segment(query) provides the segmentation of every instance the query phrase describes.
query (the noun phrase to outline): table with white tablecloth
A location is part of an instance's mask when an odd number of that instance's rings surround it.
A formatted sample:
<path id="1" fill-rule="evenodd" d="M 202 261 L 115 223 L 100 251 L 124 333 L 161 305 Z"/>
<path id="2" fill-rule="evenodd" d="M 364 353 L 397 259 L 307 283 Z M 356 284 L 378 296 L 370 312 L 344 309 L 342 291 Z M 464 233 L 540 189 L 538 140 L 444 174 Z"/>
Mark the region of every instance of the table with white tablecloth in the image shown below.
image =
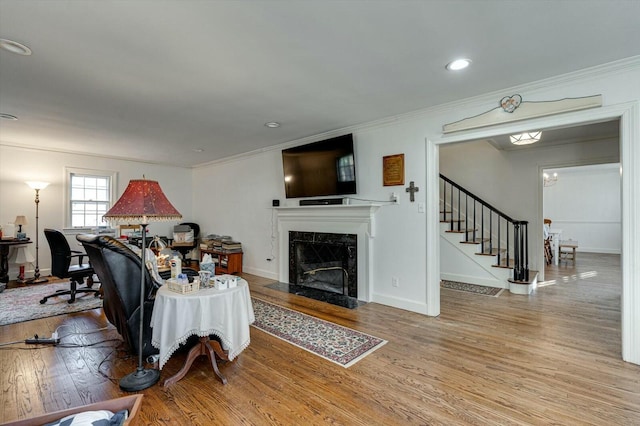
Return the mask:
<path id="1" fill-rule="evenodd" d="M 169 289 L 166 285 L 159 289 L 156 295 L 151 321 L 152 332 L 152 345 L 160 350 L 159 357 L 160 370 L 180 345 L 185 343 L 190 336 L 195 335 L 201 337 L 201 352 L 188 357 L 189 365 L 197 355 L 210 355 L 203 351 L 210 351 L 207 341 L 210 334 L 219 338 L 226 355 L 225 359 L 232 360 L 250 344 L 249 327 L 255 320 L 248 283 L 239 277 L 237 287 L 223 290 L 208 288 L 186 294 L 177 293 Z M 227 382 L 218 372 L 213 358 L 214 369 L 223 382 Z"/>

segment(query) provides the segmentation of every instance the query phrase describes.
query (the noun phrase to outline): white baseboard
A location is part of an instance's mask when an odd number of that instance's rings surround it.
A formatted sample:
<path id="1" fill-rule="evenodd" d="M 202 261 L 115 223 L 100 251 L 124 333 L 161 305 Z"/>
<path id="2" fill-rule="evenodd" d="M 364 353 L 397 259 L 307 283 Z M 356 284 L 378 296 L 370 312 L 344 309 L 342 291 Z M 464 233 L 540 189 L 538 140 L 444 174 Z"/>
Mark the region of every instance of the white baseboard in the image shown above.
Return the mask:
<path id="1" fill-rule="evenodd" d="M 611 254 L 621 254 L 621 249 L 596 248 L 584 248 L 580 247 L 576 249 L 576 251 L 579 255 L 580 252 L 592 253 Z"/>
<path id="2" fill-rule="evenodd" d="M 277 272 L 270 271 L 262 269 L 244 266 L 243 267 L 243 272 L 269 279 L 278 280 L 278 276 Z"/>
<path id="3" fill-rule="evenodd" d="M 374 293 L 370 302 L 379 303 L 384 305 L 422 314 L 427 315 L 427 304 L 418 302 L 412 300 L 391 296 Z"/>

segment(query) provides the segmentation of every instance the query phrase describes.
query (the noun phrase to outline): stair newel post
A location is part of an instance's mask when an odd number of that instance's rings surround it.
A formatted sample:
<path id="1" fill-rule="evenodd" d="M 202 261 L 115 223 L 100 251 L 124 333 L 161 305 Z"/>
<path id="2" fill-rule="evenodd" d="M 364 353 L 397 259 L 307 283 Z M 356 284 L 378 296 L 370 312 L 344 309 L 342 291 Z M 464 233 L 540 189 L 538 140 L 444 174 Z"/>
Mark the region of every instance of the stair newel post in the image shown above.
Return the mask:
<path id="1" fill-rule="evenodd" d="M 473 204 L 473 221 L 472 225 L 473 231 L 473 242 L 475 243 L 477 238 L 476 231 L 477 225 L 476 227 L 477 222 L 476 215 L 476 210 L 477 200 L 474 199 Z"/>
<path id="2" fill-rule="evenodd" d="M 498 216 L 497 231 L 497 265 L 500 266 L 501 262 L 501 250 L 500 252 L 501 244 L 500 234 L 501 226 L 501 216 Z"/>
<path id="3" fill-rule="evenodd" d="M 521 269 L 520 246 L 520 226 L 518 221 L 514 221 L 514 279 L 516 281 L 521 281 Z"/>
<path id="4" fill-rule="evenodd" d="M 461 229 L 461 191 L 459 188 L 457 189 L 458 197 L 457 207 L 458 213 L 458 231 L 462 230 Z"/>
<path id="5" fill-rule="evenodd" d="M 452 184 L 449 186 L 451 187 L 450 194 L 450 207 L 452 210 L 450 214 L 450 230 L 452 231 L 454 230 L 453 215 L 453 210 L 454 206 L 453 204 L 453 200 L 454 194 L 453 196 L 454 185 Z"/>
<path id="6" fill-rule="evenodd" d="M 505 255 L 506 261 L 506 266 L 508 269 L 509 265 L 509 223 L 511 222 L 507 221 L 506 224 L 506 257 Z"/>
<path id="7" fill-rule="evenodd" d="M 489 212 L 489 254 L 491 254 L 493 250 L 493 235 L 492 230 L 493 214 L 493 210 L 490 209 Z"/>
<path id="8" fill-rule="evenodd" d="M 465 193 L 465 222 L 464 229 L 467 230 L 469 229 L 468 224 L 468 194 Z M 469 240 L 469 233 L 467 232 L 465 232 L 465 242 L 468 242 Z"/>
<path id="9" fill-rule="evenodd" d="M 481 245 L 481 252 L 484 253 L 485 249 L 484 229 L 484 214 L 485 206 L 481 204 L 481 229 L 480 233 Z"/>
<path id="10" fill-rule="evenodd" d="M 443 202 L 442 215 L 443 213 L 442 221 L 446 222 L 447 218 L 446 209 L 446 188 L 447 182 L 443 179 L 441 177 L 441 179 L 443 183 L 443 188 L 442 195 Z"/>
<path id="11" fill-rule="evenodd" d="M 524 279 L 529 282 L 529 276 L 528 253 L 528 221 L 523 221 L 522 224 L 523 224 L 524 240 L 525 240 L 524 245 Z"/>

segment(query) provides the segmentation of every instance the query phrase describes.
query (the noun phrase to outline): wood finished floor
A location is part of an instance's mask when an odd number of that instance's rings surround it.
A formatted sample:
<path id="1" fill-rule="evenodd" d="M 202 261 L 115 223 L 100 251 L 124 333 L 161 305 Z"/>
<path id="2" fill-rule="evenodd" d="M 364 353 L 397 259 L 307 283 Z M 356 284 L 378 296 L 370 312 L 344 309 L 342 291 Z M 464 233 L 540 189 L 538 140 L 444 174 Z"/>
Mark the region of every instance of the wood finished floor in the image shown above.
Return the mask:
<path id="1" fill-rule="evenodd" d="M 229 382 L 223 386 L 215 377 L 205 357 L 199 358 L 185 378 L 168 389 L 157 385 L 144 391 L 143 408 L 133 425 L 266 425 L 401 425 L 413 424 L 432 425 L 548 425 L 640 425 L 640 366 L 621 361 L 620 297 L 621 293 L 620 256 L 580 254 L 576 266 L 549 267 L 545 283 L 529 297 L 504 293 L 497 298 L 443 289 L 441 316 L 433 318 L 372 303 L 350 310 L 264 288 L 269 280 L 245 274 L 254 296 L 386 339 L 390 342 L 347 370 L 251 327 L 251 345 L 233 362 L 220 365 Z M 83 348 L 50 347 L 42 349 L 17 345 L 0 349 L 0 423 L 124 395 L 115 380 L 134 370 L 137 359 L 116 348 L 117 341 Z M 60 334 L 93 330 L 107 325 L 101 309 L 0 327 L 0 342 L 21 340 L 36 333 L 48 335 L 61 325 Z M 68 337 L 63 342 L 90 343 L 118 337 L 113 329 Z M 185 354 L 174 355 L 162 371 L 163 379 L 178 371 Z"/>

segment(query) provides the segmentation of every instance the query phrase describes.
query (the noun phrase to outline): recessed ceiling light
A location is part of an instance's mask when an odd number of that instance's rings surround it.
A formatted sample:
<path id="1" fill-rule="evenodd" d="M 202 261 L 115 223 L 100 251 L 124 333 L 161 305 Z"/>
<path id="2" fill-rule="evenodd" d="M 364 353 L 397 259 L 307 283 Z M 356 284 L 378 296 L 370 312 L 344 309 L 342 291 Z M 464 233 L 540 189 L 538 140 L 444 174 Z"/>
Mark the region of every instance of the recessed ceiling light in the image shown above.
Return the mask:
<path id="1" fill-rule="evenodd" d="M 201 148 L 193 148 L 192 151 L 199 153 L 203 152 L 205 150 Z"/>
<path id="2" fill-rule="evenodd" d="M 281 124 L 277 122 L 268 122 L 264 124 L 264 125 L 269 128 L 277 128 L 281 126 Z"/>
<path id="3" fill-rule="evenodd" d="M 4 113 L 0 113 L 0 118 L 10 120 L 18 120 L 18 118 L 16 116 Z"/>
<path id="4" fill-rule="evenodd" d="M 32 52 L 30 48 L 20 43 L 11 40 L 5 39 L 0 39 L 0 48 L 13 53 L 25 56 L 28 56 L 32 54 Z"/>
<path id="5" fill-rule="evenodd" d="M 456 71 L 461 70 L 468 67 L 472 61 L 469 59 L 458 59 L 451 62 L 446 65 L 446 69 L 452 71 Z"/>

